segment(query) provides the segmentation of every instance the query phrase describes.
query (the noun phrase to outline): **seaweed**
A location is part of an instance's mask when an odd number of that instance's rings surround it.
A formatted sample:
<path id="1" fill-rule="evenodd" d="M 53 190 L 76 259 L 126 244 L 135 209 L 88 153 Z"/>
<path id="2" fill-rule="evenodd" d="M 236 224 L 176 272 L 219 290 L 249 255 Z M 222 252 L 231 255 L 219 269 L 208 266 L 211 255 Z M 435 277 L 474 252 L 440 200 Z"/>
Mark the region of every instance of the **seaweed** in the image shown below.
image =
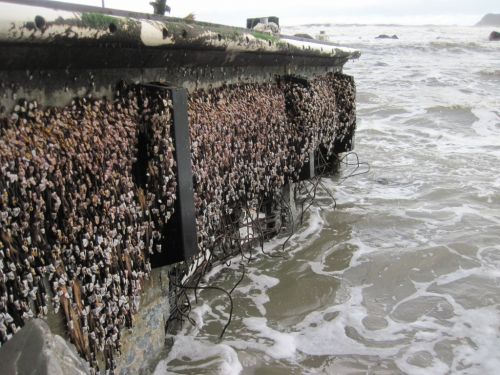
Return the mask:
<path id="1" fill-rule="evenodd" d="M 258 31 L 252 31 L 252 34 L 255 38 L 267 41 L 269 41 L 277 43 L 280 41 L 280 38 L 272 34 L 267 33 Z"/>
<path id="2" fill-rule="evenodd" d="M 81 25 L 84 26 L 94 28 L 99 28 L 108 29 L 109 25 L 113 23 L 118 26 L 121 22 L 121 20 L 117 18 L 107 15 L 100 13 L 93 13 L 89 12 L 87 13 L 82 13 L 81 18 Z"/>

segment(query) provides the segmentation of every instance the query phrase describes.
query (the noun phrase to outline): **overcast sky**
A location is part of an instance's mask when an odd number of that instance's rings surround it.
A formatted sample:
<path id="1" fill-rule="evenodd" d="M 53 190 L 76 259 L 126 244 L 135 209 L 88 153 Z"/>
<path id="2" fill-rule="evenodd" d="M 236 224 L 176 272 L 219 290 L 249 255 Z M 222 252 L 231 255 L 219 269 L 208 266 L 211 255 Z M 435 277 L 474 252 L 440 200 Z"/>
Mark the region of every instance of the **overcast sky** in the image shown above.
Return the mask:
<path id="1" fill-rule="evenodd" d="M 279 16 L 282 25 L 290 25 L 325 22 L 338 23 L 384 23 L 417 24 L 431 23 L 440 24 L 475 24 L 485 13 L 500 13 L 500 0 L 301 0 L 280 0 L 276 1 L 262 0 L 239 1 L 235 0 L 218 0 L 214 1 L 200 0 L 167 0 L 167 4 L 172 7 L 171 16 L 183 17 L 192 12 L 198 20 L 220 23 L 244 27 L 246 18 L 273 15 Z M 149 4 L 150 0 L 104 0 L 106 7 L 131 10 L 142 12 L 151 12 L 152 8 Z M 65 0 L 71 2 L 92 5 L 101 6 L 101 0 Z"/>

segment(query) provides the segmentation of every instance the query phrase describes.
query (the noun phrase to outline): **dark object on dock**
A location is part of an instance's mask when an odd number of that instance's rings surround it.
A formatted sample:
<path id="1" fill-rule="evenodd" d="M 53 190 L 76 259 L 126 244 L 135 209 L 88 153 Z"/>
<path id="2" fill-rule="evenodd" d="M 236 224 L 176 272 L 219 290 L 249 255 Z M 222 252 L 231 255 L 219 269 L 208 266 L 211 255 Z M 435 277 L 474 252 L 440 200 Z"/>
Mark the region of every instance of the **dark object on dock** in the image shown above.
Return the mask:
<path id="1" fill-rule="evenodd" d="M 166 12 L 170 13 L 171 8 L 167 5 L 166 4 L 166 0 L 157 0 L 149 3 L 151 4 L 149 5 L 153 6 L 154 10 L 154 14 L 159 15 L 165 15 Z"/>
<path id="2" fill-rule="evenodd" d="M 262 23 L 263 20 L 267 20 L 267 22 L 272 23 L 274 23 L 279 26 L 279 17 L 273 16 L 269 16 L 269 17 L 249 18 L 247 20 L 247 29 L 253 29 L 257 24 Z"/>
<path id="3" fill-rule="evenodd" d="M 386 34 L 382 34 L 378 36 L 377 35 L 376 39 L 399 39 L 397 35 L 393 34 L 395 35 L 390 36 Z"/>
<path id="4" fill-rule="evenodd" d="M 492 31 L 489 36 L 489 40 L 492 41 L 500 41 L 500 32 L 494 31 Z"/>

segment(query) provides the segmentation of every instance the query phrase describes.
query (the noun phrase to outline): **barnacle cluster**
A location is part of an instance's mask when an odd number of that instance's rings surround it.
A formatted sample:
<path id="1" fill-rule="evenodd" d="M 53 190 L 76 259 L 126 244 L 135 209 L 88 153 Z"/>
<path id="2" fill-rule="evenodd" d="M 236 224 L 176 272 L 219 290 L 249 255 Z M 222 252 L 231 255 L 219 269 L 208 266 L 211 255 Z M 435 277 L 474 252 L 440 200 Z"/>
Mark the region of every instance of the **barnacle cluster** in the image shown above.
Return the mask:
<path id="1" fill-rule="evenodd" d="M 161 250 L 161 228 L 172 213 L 176 190 L 172 140 L 170 136 L 171 112 L 169 99 L 165 93 L 145 96 L 139 87 L 131 87 L 119 90 L 116 101 L 81 99 L 64 108 L 40 109 L 36 102 L 20 101 L 10 119 L 3 119 L 0 129 L 0 340 L 3 344 L 30 318 L 47 314 L 50 303 L 56 313 L 62 309 L 69 336 L 82 356 L 97 368 L 98 353 L 103 353 L 108 370 L 114 367 L 113 353 L 120 349 L 120 328 L 132 326 L 133 313 L 137 310 L 142 285 L 150 270 L 147 253 Z M 139 133 L 145 135 L 147 142 L 145 167 L 147 171 L 143 187 L 137 186 L 133 172 L 138 155 L 137 142 Z"/>
<path id="2" fill-rule="evenodd" d="M 36 102 L 21 100 L 10 117 L 0 121 L 0 343 L 5 343 L 29 318 L 46 315 L 51 307 L 64 316 L 69 336 L 82 356 L 96 369 L 101 358 L 107 369 L 113 371 L 116 351 L 120 351 L 120 329 L 131 326 L 139 304 L 140 293 L 151 269 L 150 254 L 176 250 L 164 248 L 169 231 L 167 224 L 173 215 L 177 190 L 175 153 L 172 135 L 172 104 L 168 90 L 154 85 L 131 85 L 119 84 L 114 100 L 75 99 L 70 106 L 59 108 L 41 108 Z M 352 78 L 339 74 L 332 74 L 308 80 L 286 79 L 265 83 L 243 83 L 191 93 L 188 102 L 189 125 L 199 251 L 211 250 L 226 233 L 223 228 L 228 216 L 234 224 L 248 205 L 258 201 L 276 199 L 286 182 L 299 180 L 301 170 L 312 153 L 322 149 L 331 154 L 336 153 L 336 143 L 351 132 L 355 125 L 354 84 Z"/>
<path id="3" fill-rule="evenodd" d="M 298 179 L 302 168 L 310 155 L 321 147 L 329 154 L 335 153 L 335 142 L 355 125 L 354 82 L 350 77 L 339 74 L 331 74 L 308 81 L 293 77 L 281 78 L 277 83 L 232 85 L 195 93 L 190 97 L 189 106 L 193 169 L 195 185 L 195 206 L 197 210 L 198 238 L 200 249 L 211 248 L 225 235 L 224 224 L 233 213 L 242 211 L 242 205 L 264 199 L 272 200 L 281 190 L 284 184 Z"/>
<path id="4" fill-rule="evenodd" d="M 345 138 L 355 128 L 355 87 L 352 77 L 338 73 L 328 75 L 308 81 L 291 77 L 286 77 L 283 84 L 286 100 L 288 121 L 293 123 L 303 131 L 302 148 L 308 152 L 321 150 L 329 156 L 336 153 L 335 146 Z"/>

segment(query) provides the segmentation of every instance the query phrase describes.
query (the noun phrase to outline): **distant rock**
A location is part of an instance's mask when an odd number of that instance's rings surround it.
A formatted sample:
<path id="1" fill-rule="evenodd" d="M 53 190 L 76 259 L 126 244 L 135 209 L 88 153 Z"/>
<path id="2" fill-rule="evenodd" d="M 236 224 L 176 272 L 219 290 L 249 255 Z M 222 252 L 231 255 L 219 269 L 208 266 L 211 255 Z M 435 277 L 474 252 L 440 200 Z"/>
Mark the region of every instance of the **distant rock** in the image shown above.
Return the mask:
<path id="1" fill-rule="evenodd" d="M 47 324 L 42 319 L 35 319 L 30 321 L 19 331 L 15 334 L 13 338 L 0 348 L 0 365 L 2 374 L 58 375 L 86 375 L 91 373 L 88 365 L 76 352 L 74 347 L 66 342 L 62 337 L 52 334 Z"/>
<path id="2" fill-rule="evenodd" d="M 500 14 L 487 14 L 475 25 L 477 26 L 500 26 Z"/>
<path id="3" fill-rule="evenodd" d="M 492 41 L 500 41 L 500 32 L 494 31 L 492 31 L 489 36 L 489 40 Z"/>
<path id="4" fill-rule="evenodd" d="M 294 34 L 294 36 L 306 39 L 314 39 L 311 35 L 303 33 L 297 33 L 299 34 Z"/>
<path id="5" fill-rule="evenodd" d="M 399 39 L 397 35 L 393 34 L 395 35 L 390 36 L 385 34 L 382 34 L 378 36 L 377 35 L 376 39 Z"/>

